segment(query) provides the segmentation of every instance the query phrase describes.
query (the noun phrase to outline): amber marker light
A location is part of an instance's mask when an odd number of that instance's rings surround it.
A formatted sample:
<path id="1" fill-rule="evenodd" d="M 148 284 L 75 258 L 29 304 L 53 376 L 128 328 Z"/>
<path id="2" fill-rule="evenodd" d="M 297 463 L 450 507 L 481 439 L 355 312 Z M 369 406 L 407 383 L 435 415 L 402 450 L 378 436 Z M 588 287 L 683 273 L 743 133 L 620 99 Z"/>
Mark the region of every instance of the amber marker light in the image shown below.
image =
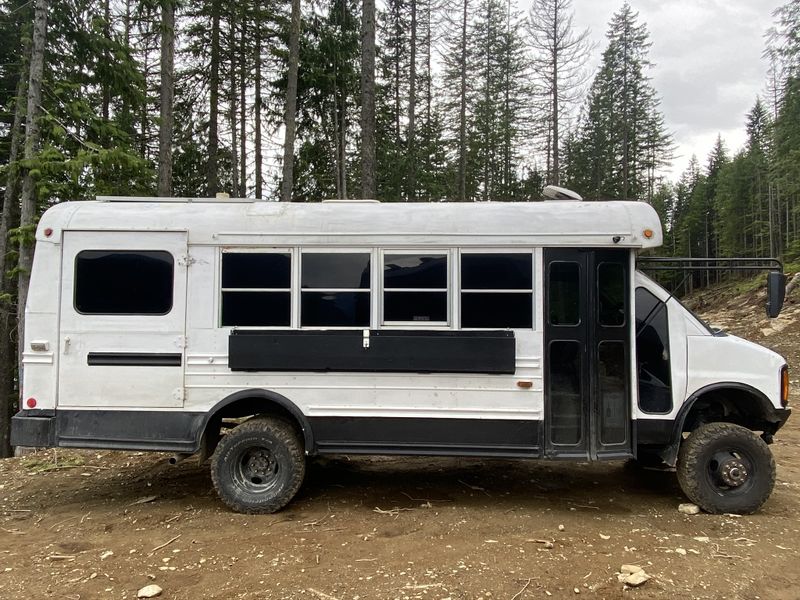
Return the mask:
<path id="1" fill-rule="evenodd" d="M 781 403 L 783 407 L 787 407 L 789 402 L 789 379 L 788 366 L 784 366 L 781 371 Z"/>
<path id="2" fill-rule="evenodd" d="M 653 230 L 649 229 L 646 229 L 642 231 L 645 238 L 650 239 L 652 238 L 654 234 Z"/>
<path id="3" fill-rule="evenodd" d="M 517 381 L 517 386 L 522 389 L 528 389 L 532 388 L 532 382 L 530 381 Z"/>

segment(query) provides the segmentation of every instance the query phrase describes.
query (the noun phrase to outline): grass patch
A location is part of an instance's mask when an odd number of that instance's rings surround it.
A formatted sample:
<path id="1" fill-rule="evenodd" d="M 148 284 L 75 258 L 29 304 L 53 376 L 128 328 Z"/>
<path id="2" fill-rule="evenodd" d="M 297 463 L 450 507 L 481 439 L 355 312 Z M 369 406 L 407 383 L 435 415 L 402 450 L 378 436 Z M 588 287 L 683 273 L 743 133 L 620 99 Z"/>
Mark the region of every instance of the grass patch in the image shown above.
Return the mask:
<path id="1" fill-rule="evenodd" d="M 59 456 L 58 451 L 54 450 L 51 452 L 33 455 L 23 458 L 22 465 L 32 473 L 40 473 L 55 470 L 74 468 L 84 465 L 84 461 L 82 457 L 78 455 Z"/>

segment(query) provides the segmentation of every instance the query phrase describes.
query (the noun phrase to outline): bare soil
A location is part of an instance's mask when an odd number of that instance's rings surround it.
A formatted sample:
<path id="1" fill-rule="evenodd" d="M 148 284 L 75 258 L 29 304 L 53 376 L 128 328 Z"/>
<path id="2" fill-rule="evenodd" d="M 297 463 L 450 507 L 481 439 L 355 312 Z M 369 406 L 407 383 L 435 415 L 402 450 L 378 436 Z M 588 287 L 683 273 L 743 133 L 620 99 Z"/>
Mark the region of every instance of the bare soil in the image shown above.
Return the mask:
<path id="1" fill-rule="evenodd" d="M 169 599 L 310 599 L 315 600 L 424 599 L 642 598 L 800 599 L 800 421 L 795 416 L 778 435 L 772 448 L 779 466 L 775 491 L 760 513 L 750 516 L 683 515 L 676 508 L 684 500 L 673 473 L 641 470 L 621 463 L 591 464 L 465 459 L 344 457 L 312 461 L 301 493 L 287 509 L 277 515 L 245 516 L 226 511 L 213 492 L 207 467 L 188 460 L 172 468 L 157 454 L 52 450 L 0 462 L 0 598 L 135 598 L 140 587 L 157 583 Z M 789 304 L 780 320 L 762 320 L 761 297 L 755 292 L 748 298 L 736 297 L 706 314 L 711 321 L 782 352 L 792 366 L 800 363 L 800 306 Z M 631 590 L 616 578 L 623 563 L 641 566 L 653 579 Z"/>

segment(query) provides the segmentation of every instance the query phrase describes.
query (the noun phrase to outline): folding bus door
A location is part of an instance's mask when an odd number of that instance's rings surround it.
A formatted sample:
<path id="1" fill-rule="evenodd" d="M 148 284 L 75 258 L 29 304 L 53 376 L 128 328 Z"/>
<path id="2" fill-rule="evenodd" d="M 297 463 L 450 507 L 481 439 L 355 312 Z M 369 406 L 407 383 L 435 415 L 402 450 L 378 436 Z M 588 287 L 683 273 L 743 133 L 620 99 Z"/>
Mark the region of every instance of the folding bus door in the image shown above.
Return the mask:
<path id="1" fill-rule="evenodd" d="M 616 458 L 631 455 L 630 375 L 629 252 L 624 250 L 546 249 L 544 254 L 546 286 L 545 297 L 545 433 L 546 453 L 551 456 L 594 459 L 599 458 Z"/>

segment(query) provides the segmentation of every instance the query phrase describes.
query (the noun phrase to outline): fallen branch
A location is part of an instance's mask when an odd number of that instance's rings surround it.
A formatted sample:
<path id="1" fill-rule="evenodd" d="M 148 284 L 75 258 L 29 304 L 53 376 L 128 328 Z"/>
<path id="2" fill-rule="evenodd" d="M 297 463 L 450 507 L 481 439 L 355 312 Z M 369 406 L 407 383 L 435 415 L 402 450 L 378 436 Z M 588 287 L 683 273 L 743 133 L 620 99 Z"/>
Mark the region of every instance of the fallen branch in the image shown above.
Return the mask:
<path id="1" fill-rule="evenodd" d="M 72 555 L 52 554 L 47 556 L 47 559 L 53 561 L 74 561 L 76 556 Z"/>
<path id="2" fill-rule="evenodd" d="M 178 535 L 172 538 L 166 542 L 152 549 L 148 554 L 148 556 L 151 556 L 156 552 L 161 549 L 162 549 L 167 546 L 174 542 L 181 537 L 182 534 L 178 534 Z"/>
<path id="3" fill-rule="evenodd" d="M 526 582 L 522 589 L 517 592 L 514 596 L 512 596 L 511 600 L 515 600 L 521 596 L 526 590 L 529 586 L 532 580 L 532 579 L 528 578 Z"/>
<path id="4" fill-rule="evenodd" d="M 419 498 L 415 498 L 404 492 L 400 492 L 405 496 L 411 500 L 417 502 L 441 503 L 450 502 L 454 501 L 450 499 L 435 499 Z"/>

